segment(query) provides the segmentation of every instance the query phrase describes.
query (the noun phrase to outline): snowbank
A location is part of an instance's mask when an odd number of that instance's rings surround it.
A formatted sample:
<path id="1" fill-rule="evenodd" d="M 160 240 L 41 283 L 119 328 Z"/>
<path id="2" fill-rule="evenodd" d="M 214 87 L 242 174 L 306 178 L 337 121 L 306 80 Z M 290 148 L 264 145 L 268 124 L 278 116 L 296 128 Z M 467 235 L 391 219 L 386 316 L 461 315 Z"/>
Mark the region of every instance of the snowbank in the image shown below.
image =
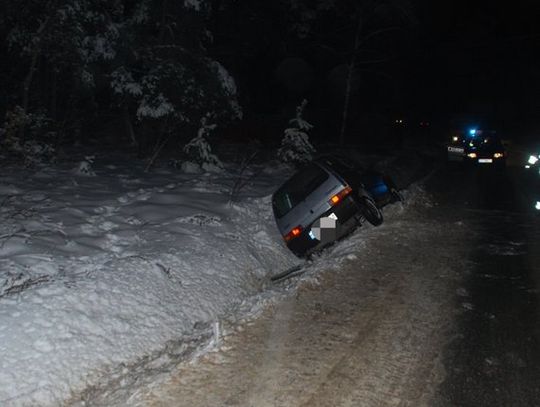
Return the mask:
<path id="1" fill-rule="evenodd" d="M 244 172 L 243 176 L 255 176 L 237 193 L 238 179 L 233 166 L 221 173 L 188 174 L 164 168 L 147 175 L 137 163 L 101 158 L 90 164 L 93 177 L 79 172 L 77 162 L 65 168 L 42 168 L 37 171 L 4 170 L 0 180 L 0 399 L 1 406 L 57 405 L 83 390 L 103 383 L 103 378 L 125 380 L 127 370 L 170 363 L 170 355 L 182 355 L 211 339 L 219 319 L 258 311 L 273 294 L 266 285 L 270 276 L 300 262 L 285 247 L 274 224 L 270 202 L 271 193 L 290 175 L 290 169 L 258 166 Z M 335 256 L 352 259 L 360 244 L 357 238 L 332 250 Z M 337 264 L 326 255 L 320 258 L 320 267 Z M 390 216 L 400 210 L 390 207 Z"/>
<path id="2" fill-rule="evenodd" d="M 202 330 L 244 300 L 260 291 L 269 274 L 299 262 L 282 244 L 271 213 L 270 194 L 289 173 L 283 169 L 266 176 L 263 171 L 243 190 L 238 203 L 230 203 L 230 191 L 236 179 L 231 173 L 188 175 L 165 169 L 153 174 L 145 174 L 131 163 L 93 166 L 94 177 L 84 176 L 71 168 L 58 169 L 44 168 L 36 172 L 4 171 L 0 184 L 0 406 L 55 405 L 75 391 L 79 391 L 116 366 L 133 362 L 142 356 L 161 349 L 169 342 Z"/>

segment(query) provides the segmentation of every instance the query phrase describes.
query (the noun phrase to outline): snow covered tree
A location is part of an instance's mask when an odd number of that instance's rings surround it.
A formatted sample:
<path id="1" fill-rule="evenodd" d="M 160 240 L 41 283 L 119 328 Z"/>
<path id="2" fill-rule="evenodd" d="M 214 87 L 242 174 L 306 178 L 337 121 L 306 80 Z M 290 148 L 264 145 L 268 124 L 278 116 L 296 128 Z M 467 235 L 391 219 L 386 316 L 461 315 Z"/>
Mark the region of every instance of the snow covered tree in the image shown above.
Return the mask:
<path id="1" fill-rule="evenodd" d="M 234 81 L 222 64 L 210 57 L 207 47 L 213 39 L 206 27 L 211 0 L 187 0 L 178 2 L 143 0 L 26 0 L 20 4 L 13 1 L 0 5 L 0 33 L 5 34 L 6 42 L 0 46 L 0 55 L 9 57 L 12 63 L 0 67 L 0 86 L 9 90 L 9 94 L 0 96 L 0 114 L 17 109 L 18 116 L 42 113 L 73 134 L 79 134 L 81 130 L 102 125 L 98 118 L 100 114 L 112 113 L 124 122 L 131 143 L 138 146 L 141 156 L 153 155 L 169 139 L 189 140 L 189 132 L 196 131 L 200 117 L 210 110 L 215 113 L 215 123 L 220 124 L 241 116 L 242 112 L 236 100 L 236 87 Z M 27 120 L 18 120 L 20 139 L 28 135 Z"/>
<path id="2" fill-rule="evenodd" d="M 300 105 L 296 109 L 296 116 L 288 122 L 292 125 L 284 131 L 284 136 L 277 154 L 279 160 L 285 163 L 301 164 L 311 160 L 313 155 L 316 151 L 309 141 L 307 132 L 313 127 L 312 125 L 303 119 L 304 110 L 308 102 L 304 99 Z"/>
<path id="3" fill-rule="evenodd" d="M 181 141 L 183 135 L 197 128 L 199 119 L 209 111 L 214 112 L 213 123 L 220 124 L 242 116 L 242 111 L 236 99 L 236 86 L 234 80 L 220 63 L 207 56 L 205 43 L 211 39 L 204 25 L 208 7 L 207 1 L 164 2 L 157 5 L 146 0 L 140 0 L 131 11 L 131 17 L 126 20 L 125 35 L 120 35 L 124 40 L 125 55 L 111 74 L 111 87 L 122 110 L 126 129 L 133 144 L 137 145 L 141 156 L 146 155 L 168 140 Z"/>
<path id="4" fill-rule="evenodd" d="M 192 163 L 198 164 L 203 170 L 210 171 L 219 171 L 223 168 L 223 164 L 216 155 L 212 153 L 211 147 L 207 139 L 210 135 L 212 131 L 216 128 L 216 124 L 210 124 L 211 115 L 208 114 L 200 120 L 200 127 L 197 133 L 197 136 L 184 146 L 183 150 Z"/>
<path id="5" fill-rule="evenodd" d="M 3 2 L 1 22 L 5 41 L 0 51 L 11 62 L 0 68 L 0 85 L 5 90 L 0 107 L 4 121 L 1 125 L 12 141 L 16 139 L 21 149 L 14 148 L 8 149 L 14 157 L 24 157 L 25 162 L 38 153 L 50 156 L 52 151 L 62 140 L 78 136 L 86 125 L 95 118 L 95 75 L 100 72 L 96 64 L 111 61 L 116 55 L 116 40 L 118 36 L 118 20 L 122 12 L 121 0 L 51 0 L 45 1 L 27 0 L 23 2 Z M 17 147 L 17 143 L 7 143 L 5 139 L 2 144 Z"/>

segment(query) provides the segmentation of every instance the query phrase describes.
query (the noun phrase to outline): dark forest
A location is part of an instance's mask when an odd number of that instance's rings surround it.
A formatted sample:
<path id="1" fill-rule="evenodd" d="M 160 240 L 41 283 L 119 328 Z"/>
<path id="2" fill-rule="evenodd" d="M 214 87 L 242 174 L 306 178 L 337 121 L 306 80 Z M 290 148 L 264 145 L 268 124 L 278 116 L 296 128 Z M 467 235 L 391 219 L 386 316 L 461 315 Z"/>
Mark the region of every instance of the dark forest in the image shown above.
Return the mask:
<path id="1" fill-rule="evenodd" d="M 242 142 L 256 141 L 277 145 L 284 127 L 303 98 L 309 103 L 305 114 L 315 125 L 311 136 L 315 142 L 334 141 L 353 144 L 369 144 L 373 139 L 389 141 L 399 122 L 409 136 L 426 130 L 426 126 L 445 131 L 475 116 L 503 130 L 513 125 L 517 135 L 530 133 L 540 106 L 540 66 L 535 56 L 540 34 L 535 21 L 539 7 L 528 1 L 508 9 L 490 2 L 432 4 L 426 1 L 385 1 L 285 0 L 278 1 L 188 0 L 183 2 L 142 0 L 29 0 L 21 2 L 3 1 L 0 12 L 1 47 L 0 86 L 1 149 L 7 158 L 20 160 L 31 150 L 45 156 L 62 146 L 95 141 L 119 147 L 142 158 L 154 157 L 164 146 L 181 147 L 191 140 L 203 122 L 215 127 L 212 143 L 230 140 Z"/>

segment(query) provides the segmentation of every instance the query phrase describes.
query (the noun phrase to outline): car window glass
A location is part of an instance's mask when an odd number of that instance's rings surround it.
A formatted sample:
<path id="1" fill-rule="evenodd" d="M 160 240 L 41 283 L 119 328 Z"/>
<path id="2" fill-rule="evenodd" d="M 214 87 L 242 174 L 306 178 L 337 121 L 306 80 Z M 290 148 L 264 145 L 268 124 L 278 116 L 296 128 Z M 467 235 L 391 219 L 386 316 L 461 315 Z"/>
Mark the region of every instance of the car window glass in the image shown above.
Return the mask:
<path id="1" fill-rule="evenodd" d="M 312 164 L 295 174 L 290 180 L 289 180 L 274 194 L 273 201 L 273 207 L 277 218 L 282 217 L 307 197 L 312 192 L 328 179 L 329 174 L 316 165 Z"/>
<path id="2" fill-rule="evenodd" d="M 481 149 L 494 149 L 498 148 L 502 149 L 502 143 L 500 139 L 498 137 L 490 135 L 485 136 L 481 137 L 475 139 L 471 141 L 471 144 L 475 147 Z"/>

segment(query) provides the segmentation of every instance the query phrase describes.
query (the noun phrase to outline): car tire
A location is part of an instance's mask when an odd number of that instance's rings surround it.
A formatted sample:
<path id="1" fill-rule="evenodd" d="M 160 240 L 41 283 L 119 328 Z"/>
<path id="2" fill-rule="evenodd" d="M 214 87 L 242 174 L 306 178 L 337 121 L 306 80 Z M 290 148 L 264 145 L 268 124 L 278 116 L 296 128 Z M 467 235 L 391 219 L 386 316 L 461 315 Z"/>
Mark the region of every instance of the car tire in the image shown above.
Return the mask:
<path id="1" fill-rule="evenodd" d="M 380 226 L 383 222 L 383 216 L 381 210 L 377 206 L 373 199 L 369 197 L 364 197 L 359 198 L 359 204 L 360 210 L 365 219 L 370 223 L 375 226 Z"/>

